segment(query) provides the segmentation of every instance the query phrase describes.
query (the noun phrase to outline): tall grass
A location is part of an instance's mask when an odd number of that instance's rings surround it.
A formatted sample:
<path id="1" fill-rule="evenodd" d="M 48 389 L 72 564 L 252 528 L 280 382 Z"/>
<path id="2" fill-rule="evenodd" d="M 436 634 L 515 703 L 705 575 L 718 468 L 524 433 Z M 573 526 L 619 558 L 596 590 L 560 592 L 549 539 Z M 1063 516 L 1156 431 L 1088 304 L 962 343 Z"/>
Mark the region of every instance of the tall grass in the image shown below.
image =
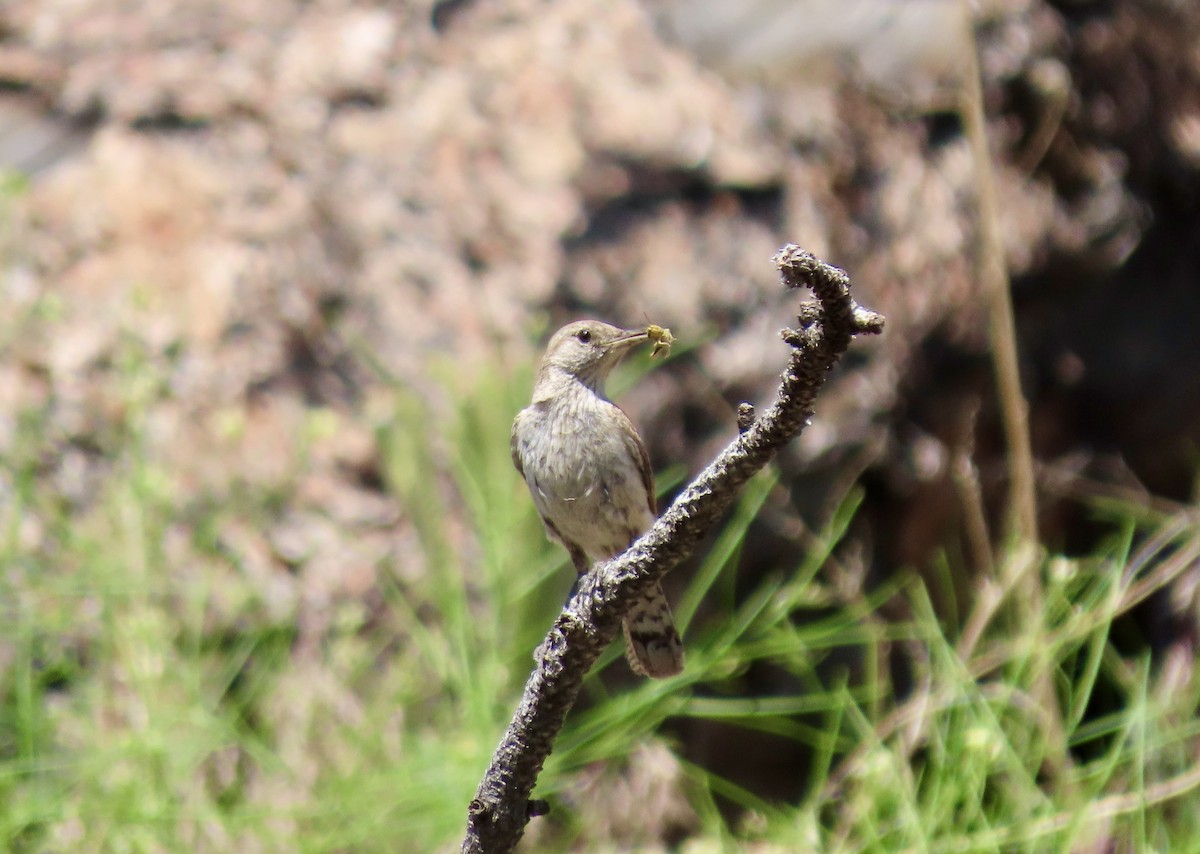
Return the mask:
<path id="1" fill-rule="evenodd" d="M 124 406 L 105 442 L 106 473 L 89 502 L 68 501 L 52 471 L 63 448 L 49 403 L 17 413 L 0 461 L 0 847 L 14 851 L 438 851 L 455 847 L 474 788 L 519 696 L 535 647 L 562 601 L 572 574 L 565 556 L 548 542 L 508 456 L 508 424 L 529 393 L 530 374 L 498 372 L 466 385 L 440 373 L 454 410 L 431 432 L 428 406 L 413 390 L 394 384 L 375 429 L 384 488 L 412 530 L 414 573 L 386 562 L 377 569 L 377 611 L 354 599 L 340 601 L 318 643 L 302 643 L 291 617 L 274 615 L 256 578 L 217 533 L 230 523 L 262 526 L 290 500 L 285 486 L 236 494 L 198 495 L 184 487 L 145 441 L 151 412 L 168 391 L 161 366 L 132 343 L 115 367 Z M 603 769 L 630 769 L 640 746 L 667 742 L 688 722 L 720 722 L 728 734 L 764 732 L 798 745 L 811 759 L 796 771 L 804 799 L 789 804 L 719 776 L 676 751 L 671 785 L 684 805 L 687 850 L 1084 850 L 1111 842 L 1120 850 L 1184 850 L 1200 836 L 1198 686 L 1193 659 L 1176 655 L 1170 668 L 1128 639 L 1124 615 L 1200 560 L 1196 519 L 1116 514 L 1111 541 L 1084 560 L 1048 556 L 1023 568 L 1042 575 L 1045 594 L 1041 619 L 1015 623 L 1003 603 L 1015 591 L 986 578 L 963 621 L 940 620 L 919 577 L 899 572 L 888 585 L 850 594 L 829 575 L 860 496 L 851 493 L 823 531 L 752 590 L 734 596 L 734 581 L 750 522 L 779 492 L 769 472 L 753 481 L 691 576 L 676 608 L 688 650 L 688 668 L 674 680 L 648 682 L 593 675 L 541 778 L 539 792 L 557 808 L 531 832 L 531 850 L 599 850 L 633 844 L 616 830 L 605 839 L 577 813 L 579 786 Z M 1048 773 L 1049 733 L 1032 687 L 1050 677 L 1073 761 L 1055 776 Z M 744 675 L 755 668 L 770 667 L 789 688 L 763 697 L 746 693 Z M 894 684 L 889 660 L 905 660 L 910 677 Z M 213 598 L 223 600 L 225 618 L 213 619 Z"/>

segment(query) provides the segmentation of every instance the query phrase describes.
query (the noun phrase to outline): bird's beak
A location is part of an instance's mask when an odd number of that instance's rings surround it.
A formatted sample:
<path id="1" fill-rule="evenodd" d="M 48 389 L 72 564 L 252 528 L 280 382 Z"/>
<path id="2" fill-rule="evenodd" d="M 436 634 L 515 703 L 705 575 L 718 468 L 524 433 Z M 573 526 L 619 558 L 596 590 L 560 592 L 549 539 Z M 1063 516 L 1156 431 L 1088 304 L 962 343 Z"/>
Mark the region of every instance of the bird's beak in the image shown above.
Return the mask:
<path id="1" fill-rule="evenodd" d="M 644 343 L 648 340 L 647 329 L 624 329 L 607 342 L 603 359 L 607 371 L 613 367 L 638 345 Z"/>
<path id="2" fill-rule="evenodd" d="M 623 351 L 631 349 L 639 344 L 646 342 L 649 338 L 647 329 L 642 328 L 640 329 L 624 329 L 617 337 L 613 339 L 612 344 Z"/>

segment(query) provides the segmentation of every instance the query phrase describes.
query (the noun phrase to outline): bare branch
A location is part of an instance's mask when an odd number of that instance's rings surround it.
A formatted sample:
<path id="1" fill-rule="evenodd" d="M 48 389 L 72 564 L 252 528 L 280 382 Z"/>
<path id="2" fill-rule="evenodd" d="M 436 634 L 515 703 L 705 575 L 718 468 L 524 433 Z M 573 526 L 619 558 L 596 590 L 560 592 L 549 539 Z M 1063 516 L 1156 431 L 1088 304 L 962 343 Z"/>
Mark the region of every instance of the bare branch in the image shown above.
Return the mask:
<path id="1" fill-rule="evenodd" d="M 545 802 L 529 800 L 536 780 L 588 671 L 616 634 L 628 605 L 691 552 L 733 501 L 739 489 L 809 422 L 814 400 L 829 371 L 857 334 L 880 334 L 885 320 L 880 314 L 858 307 L 850 297 L 848 276 L 790 243 L 773 258 L 787 288 L 810 287 L 818 301 L 800 305 L 797 329 L 784 329 L 780 335 L 793 347 L 774 402 L 756 419 L 752 408 L 740 410 L 739 435 L 686 488 L 650 530 L 634 542 L 626 552 L 583 576 L 576 594 L 555 621 L 541 648 L 541 659 L 528 680 L 521 701 L 468 810 L 468 827 L 461 851 L 476 854 L 513 851 L 531 817 L 545 813 Z"/>

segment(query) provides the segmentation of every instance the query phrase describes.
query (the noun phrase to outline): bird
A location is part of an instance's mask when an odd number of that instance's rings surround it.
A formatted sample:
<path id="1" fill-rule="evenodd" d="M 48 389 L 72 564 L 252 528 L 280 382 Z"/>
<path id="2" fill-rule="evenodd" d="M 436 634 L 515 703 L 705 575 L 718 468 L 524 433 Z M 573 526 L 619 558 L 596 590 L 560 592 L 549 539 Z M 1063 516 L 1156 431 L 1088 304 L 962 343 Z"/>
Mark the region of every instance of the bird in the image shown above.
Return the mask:
<path id="1" fill-rule="evenodd" d="M 565 547 L 579 577 L 589 571 L 593 563 L 617 556 L 652 525 L 657 516 L 653 475 L 647 449 L 627 415 L 604 394 L 604 382 L 623 356 L 637 346 L 651 340 L 669 345 L 670 335 L 660 327 L 625 329 L 596 320 L 581 320 L 562 327 L 551 337 L 537 373 L 530 405 L 517 413 L 511 433 L 512 460 L 528 487 L 549 538 Z M 624 614 L 622 623 L 628 661 L 635 674 L 664 679 L 683 671 L 684 651 L 668 601 L 657 581 Z"/>

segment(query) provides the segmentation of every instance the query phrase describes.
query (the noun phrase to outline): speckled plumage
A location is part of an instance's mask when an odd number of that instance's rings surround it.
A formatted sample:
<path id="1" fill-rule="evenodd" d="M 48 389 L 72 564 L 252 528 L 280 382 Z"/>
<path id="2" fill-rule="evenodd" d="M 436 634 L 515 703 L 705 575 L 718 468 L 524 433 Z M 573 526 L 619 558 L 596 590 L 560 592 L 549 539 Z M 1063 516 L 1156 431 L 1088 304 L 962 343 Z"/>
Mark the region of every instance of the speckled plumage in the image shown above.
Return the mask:
<path id="1" fill-rule="evenodd" d="M 552 338 L 540 366 L 530 406 L 519 413 L 512 428 L 512 454 L 515 465 L 525 479 L 550 538 L 566 546 L 578 574 L 588 571 L 592 563 L 620 554 L 638 536 L 652 525 L 656 516 L 652 473 L 646 449 L 625 413 L 603 395 L 603 382 L 625 352 L 648 340 L 646 330 L 625 330 L 597 321 L 580 321 L 561 328 Z M 657 585 L 626 614 L 623 622 L 630 665 L 639 674 L 662 678 L 682 671 L 684 651 L 662 588 Z"/>

